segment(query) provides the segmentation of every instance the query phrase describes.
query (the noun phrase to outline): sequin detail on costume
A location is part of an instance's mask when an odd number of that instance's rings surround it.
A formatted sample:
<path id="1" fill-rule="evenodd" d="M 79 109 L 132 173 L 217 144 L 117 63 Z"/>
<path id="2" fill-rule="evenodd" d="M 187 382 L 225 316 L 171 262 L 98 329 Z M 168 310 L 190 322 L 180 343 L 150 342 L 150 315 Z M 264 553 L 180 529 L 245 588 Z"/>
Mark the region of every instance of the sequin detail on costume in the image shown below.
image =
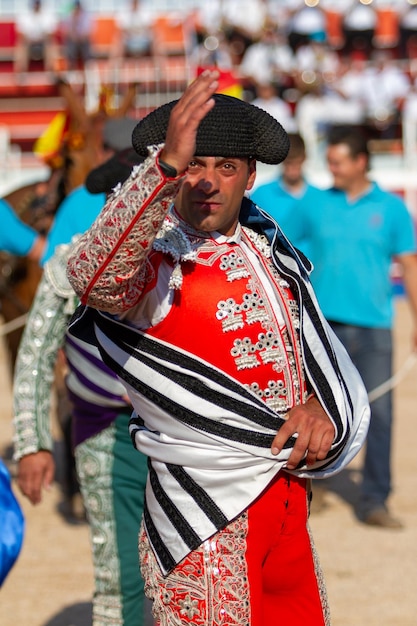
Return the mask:
<path id="1" fill-rule="evenodd" d="M 270 380 L 266 389 L 262 389 L 257 382 L 247 386 L 251 391 L 259 397 L 272 409 L 282 415 L 288 411 L 287 400 L 288 390 L 286 389 L 284 381 L 280 380 L 274 381 Z"/>
<path id="2" fill-rule="evenodd" d="M 250 623 L 250 604 L 249 587 L 245 557 L 248 518 L 245 512 L 222 530 L 206 541 L 197 549 L 192 552 L 167 576 L 163 576 L 145 534 L 142 528 L 139 537 L 139 547 L 142 576 L 145 582 L 145 595 L 153 601 L 153 614 L 159 626 L 221 626 L 239 626 Z"/>
<path id="3" fill-rule="evenodd" d="M 264 258 L 269 259 L 271 258 L 271 251 L 270 244 L 266 236 L 258 233 L 251 229 L 247 227 L 242 227 L 242 231 L 253 244 L 257 248 Z"/>
<path id="4" fill-rule="evenodd" d="M 241 305 L 237 304 L 233 298 L 228 298 L 230 299 L 220 301 L 217 306 L 218 310 L 216 314 L 216 318 L 221 321 L 224 332 L 233 331 L 244 327 L 243 316 L 241 312 Z"/>
<path id="5" fill-rule="evenodd" d="M 271 283 L 281 305 L 284 321 L 279 322 L 275 314 L 271 299 L 263 283 L 251 266 L 250 257 L 244 252 L 245 248 L 233 247 L 220 257 L 218 267 L 225 274 L 227 282 L 243 281 L 240 301 L 234 295 L 217 303 L 216 319 L 221 323 L 223 333 L 233 335 L 230 353 L 235 362 L 237 371 L 254 370 L 263 366 L 269 366 L 277 375 L 277 379 L 271 379 L 267 386 L 263 373 L 247 387 L 253 391 L 271 408 L 281 413 L 289 409 L 293 404 L 301 401 L 299 378 L 291 339 L 297 341 L 295 330 L 299 328 L 298 308 L 287 281 L 282 278 L 270 262 L 270 252 L 268 243 L 264 237 L 250 231 L 250 241 L 266 270 L 271 276 Z M 252 332 L 242 333 L 239 337 L 239 332 L 251 326 L 263 329 L 254 336 Z M 288 323 L 292 326 L 291 336 L 287 329 Z M 244 228 L 243 237 L 247 234 Z"/>
<path id="6" fill-rule="evenodd" d="M 98 626 L 123 626 L 123 610 L 120 593 L 121 578 L 116 537 L 116 523 L 112 506 L 112 454 L 114 446 L 115 432 L 115 427 L 113 423 L 97 435 L 78 445 L 75 452 L 83 498 L 88 503 L 87 510 L 91 511 L 89 522 L 96 582 L 93 623 Z"/>
<path id="7" fill-rule="evenodd" d="M 249 273 L 245 264 L 243 257 L 234 252 L 228 254 L 221 257 L 220 269 L 225 271 L 229 282 L 243 278 L 249 278 Z"/>
<path id="8" fill-rule="evenodd" d="M 325 626 L 331 626 L 331 619 L 329 603 L 326 585 L 325 583 L 323 571 L 320 562 L 311 531 L 310 525 L 308 523 L 307 530 L 309 535 L 313 559 L 316 576 L 320 598 L 323 611 L 323 615 Z"/>
<path id="9" fill-rule="evenodd" d="M 166 220 L 162 225 L 153 244 L 153 249 L 170 255 L 175 263 L 175 266 L 170 279 L 169 284 L 170 289 L 180 289 L 182 285 L 183 279 L 181 267 L 181 263 L 187 261 L 196 261 L 196 251 L 192 249 L 190 241 L 179 227 L 170 221 Z"/>

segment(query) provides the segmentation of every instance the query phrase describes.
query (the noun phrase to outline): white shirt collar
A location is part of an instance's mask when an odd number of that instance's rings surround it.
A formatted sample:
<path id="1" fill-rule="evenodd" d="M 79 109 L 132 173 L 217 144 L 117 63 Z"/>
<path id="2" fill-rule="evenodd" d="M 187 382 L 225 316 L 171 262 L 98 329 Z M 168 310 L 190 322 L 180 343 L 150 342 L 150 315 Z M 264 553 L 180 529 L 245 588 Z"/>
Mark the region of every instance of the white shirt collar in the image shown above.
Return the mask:
<path id="1" fill-rule="evenodd" d="M 217 231 L 210 231 L 210 235 L 216 242 L 220 244 L 225 243 L 240 243 L 241 237 L 242 232 L 240 223 L 238 221 L 234 234 L 230 236 L 226 236 Z"/>

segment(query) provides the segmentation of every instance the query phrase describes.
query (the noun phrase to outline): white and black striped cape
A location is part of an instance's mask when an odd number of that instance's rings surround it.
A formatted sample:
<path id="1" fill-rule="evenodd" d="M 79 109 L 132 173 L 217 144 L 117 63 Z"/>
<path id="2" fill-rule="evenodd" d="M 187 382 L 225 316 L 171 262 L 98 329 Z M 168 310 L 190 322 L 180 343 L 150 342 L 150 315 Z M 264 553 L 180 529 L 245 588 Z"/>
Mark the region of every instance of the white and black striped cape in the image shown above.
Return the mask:
<path id="1" fill-rule="evenodd" d="M 97 311 L 94 316 L 97 340 L 104 360 L 125 383 L 135 410 L 129 427 L 134 445 L 149 457 L 149 473 L 144 511 L 144 522 L 150 542 L 163 572 L 167 573 L 190 552 L 243 511 L 262 492 L 288 459 L 294 440 L 290 439 L 278 457 L 272 455 L 269 448 L 284 419 L 237 381 L 206 362 Z M 326 477 L 342 469 L 358 452 L 366 437 L 370 413 L 365 387 L 345 350 L 332 332 L 320 311 L 308 277 L 309 261 L 294 249 L 274 222 L 250 202 L 242 204 L 241 222 L 259 232 L 264 232 L 272 242 L 272 256 L 279 273 L 288 280 L 298 300 L 300 308 L 300 340 L 306 376 L 337 429 L 334 442 L 326 460 L 309 467 L 302 465 L 294 472 L 299 476 Z"/>

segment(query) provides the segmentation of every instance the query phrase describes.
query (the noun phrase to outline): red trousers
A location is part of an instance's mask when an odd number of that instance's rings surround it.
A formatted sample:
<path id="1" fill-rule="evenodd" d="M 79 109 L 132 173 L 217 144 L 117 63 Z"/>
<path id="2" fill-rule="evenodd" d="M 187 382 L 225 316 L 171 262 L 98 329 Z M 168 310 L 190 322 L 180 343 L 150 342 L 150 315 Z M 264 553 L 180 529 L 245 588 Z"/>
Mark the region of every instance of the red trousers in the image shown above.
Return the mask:
<path id="1" fill-rule="evenodd" d="M 166 577 L 162 576 L 143 531 L 140 537 L 141 562 L 146 595 L 153 600 L 154 615 L 159 626 L 300 626 L 325 626 L 330 623 L 324 584 L 307 525 L 307 493 L 305 481 L 282 471 L 262 495 L 240 516 L 190 554 Z"/>

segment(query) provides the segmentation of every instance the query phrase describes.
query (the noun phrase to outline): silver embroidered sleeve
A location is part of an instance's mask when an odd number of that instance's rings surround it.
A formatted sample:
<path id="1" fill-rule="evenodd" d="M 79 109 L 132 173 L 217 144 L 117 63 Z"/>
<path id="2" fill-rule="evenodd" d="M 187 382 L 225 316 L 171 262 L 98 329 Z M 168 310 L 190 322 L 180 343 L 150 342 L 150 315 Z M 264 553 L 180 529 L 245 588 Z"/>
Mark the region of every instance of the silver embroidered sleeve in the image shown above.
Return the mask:
<path id="1" fill-rule="evenodd" d="M 25 455 L 42 450 L 52 450 L 51 417 L 51 388 L 53 383 L 56 358 L 58 350 L 63 345 L 68 317 L 64 312 L 67 300 L 58 296 L 44 274 L 39 285 L 20 344 L 16 364 L 13 385 L 13 401 L 14 457 L 16 461 Z"/>
<path id="2" fill-rule="evenodd" d="M 100 214 L 89 230 L 81 237 L 69 259 L 68 268 L 68 279 L 83 303 L 110 313 L 117 313 L 128 309 L 137 303 L 148 282 L 153 281 L 147 258 L 154 240 L 165 217 L 174 200 L 182 178 L 173 180 L 165 178 L 157 164 L 157 157 L 160 147 L 155 146 L 150 149 L 150 155 L 142 165 L 135 167 L 129 179 L 121 186 L 116 187 Z"/>

